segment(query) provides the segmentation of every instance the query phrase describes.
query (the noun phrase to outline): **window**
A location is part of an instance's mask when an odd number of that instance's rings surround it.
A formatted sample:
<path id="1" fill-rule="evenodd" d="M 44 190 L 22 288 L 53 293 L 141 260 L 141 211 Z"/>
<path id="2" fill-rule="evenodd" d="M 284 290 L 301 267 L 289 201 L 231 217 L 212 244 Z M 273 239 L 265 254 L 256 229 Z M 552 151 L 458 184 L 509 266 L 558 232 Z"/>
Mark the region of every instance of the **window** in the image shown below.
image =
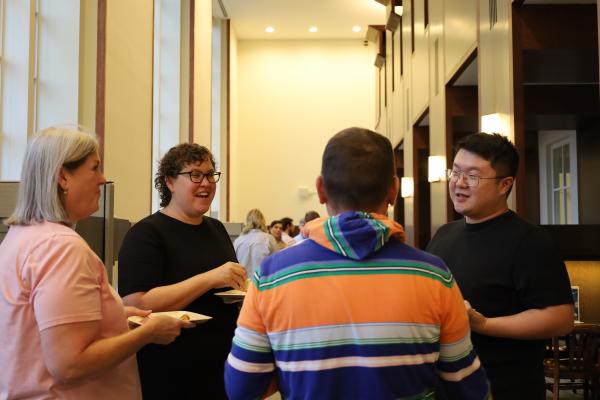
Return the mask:
<path id="1" fill-rule="evenodd" d="M 576 131 L 539 131 L 540 178 L 540 220 L 542 224 L 560 225 L 573 224 L 578 224 L 578 195 Z"/>

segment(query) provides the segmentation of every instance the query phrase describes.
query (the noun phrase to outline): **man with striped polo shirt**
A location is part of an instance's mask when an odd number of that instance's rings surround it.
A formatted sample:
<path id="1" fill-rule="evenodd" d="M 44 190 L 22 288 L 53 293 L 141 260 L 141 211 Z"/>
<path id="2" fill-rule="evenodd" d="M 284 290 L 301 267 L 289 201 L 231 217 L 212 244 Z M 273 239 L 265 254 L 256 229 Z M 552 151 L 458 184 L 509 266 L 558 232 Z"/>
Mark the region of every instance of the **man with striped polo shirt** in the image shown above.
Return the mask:
<path id="1" fill-rule="evenodd" d="M 486 399 L 489 395 L 489 384 L 470 340 L 469 322 L 461 293 L 447 267 L 439 258 L 406 245 L 403 227 L 385 217 L 387 206 L 395 201 L 399 186 L 395 171 L 393 150 L 388 139 L 367 129 L 349 128 L 332 137 L 324 150 L 321 173 L 316 183 L 319 200 L 326 205 L 330 217 L 313 220 L 303 228 L 303 235 L 309 239 L 266 258 L 255 272 L 240 314 L 231 352 L 226 363 L 225 380 L 228 396 L 232 399 L 256 399 L 278 390 L 284 399 L 433 399 L 436 386 L 443 386 L 449 399 Z"/>

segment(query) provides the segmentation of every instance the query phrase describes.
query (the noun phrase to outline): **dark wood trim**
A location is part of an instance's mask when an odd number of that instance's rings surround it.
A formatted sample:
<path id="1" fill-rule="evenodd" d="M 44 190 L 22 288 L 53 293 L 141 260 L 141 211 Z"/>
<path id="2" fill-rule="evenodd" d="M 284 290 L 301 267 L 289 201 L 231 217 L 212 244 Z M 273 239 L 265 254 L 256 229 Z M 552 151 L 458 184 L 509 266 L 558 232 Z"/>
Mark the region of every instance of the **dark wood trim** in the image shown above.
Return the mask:
<path id="1" fill-rule="evenodd" d="M 105 121 L 105 102 L 106 68 L 106 28 L 107 6 L 107 0 L 98 0 L 97 27 L 97 49 L 96 72 L 96 94 L 95 117 L 95 130 L 100 143 L 99 148 L 100 163 L 104 163 Z"/>
<path id="2" fill-rule="evenodd" d="M 598 45 L 598 35 L 586 34 L 581 32 L 593 32 L 597 25 L 597 16 L 596 6 L 592 4 L 549 4 L 519 5 L 515 2 L 512 6 L 513 16 L 518 15 L 517 20 L 513 19 L 513 32 L 518 31 L 518 35 L 513 35 L 513 42 L 519 42 L 519 48 L 528 50 L 558 48 L 583 49 L 591 49 L 596 50 Z"/>
<path id="3" fill-rule="evenodd" d="M 231 71 L 230 67 L 231 51 L 230 40 L 231 42 L 231 28 L 230 19 L 226 19 L 226 44 L 227 48 L 226 55 L 226 91 L 227 95 L 226 110 L 226 140 L 227 144 L 226 155 L 226 166 L 227 170 L 226 189 L 226 221 L 230 220 L 230 197 L 231 181 L 230 183 L 231 171 L 230 167 L 231 165 L 230 158 L 231 146 L 230 142 L 231 138 L 231 101 L 230 97 L 231 93 Z"/>
<path id="4" fill-rule="evenodd" d="M 596 224 L 584 225 L 540 225 L 540 227 L 552 237 L 554 242 L 557 246 L 559 252 L 563 259 L 568 260 L 600 260 L 600 248 L 598 245 L 598 237 L 600 237 L 600 225 Z"/>
<path id="5" fill-rule="evenodd" d="M 424 10 L 424 27 L 426 30 L 429 24 L 429 1 L 427 0 L 423 0 Z"/>
<path id="6" fill-rule="evenodd" d="M 600 56 L 600 7 L 597 3 L 596 5 L 597 15 L 596 22 L 597 20 L 597 28 L 596 26 L 597 31 L 598 39 L 597 37 L 598 43 L 598 53 Z M 599 63 L 599 77 L 600 75 L 600 61 Z M 599 83 L 598 88 L 600 91 L 600 85 Z"/>
<path id="7" fill-rule="evenodd" d="M 414 247 L 424 249 L 427 243 L 422 243 L 421 234 L 429 232 L 429 237 L 431 233 L 431 218 L 429 215 L 429 221 L 423 221 L 421 218 L 421 208 L 428 205 L 429 209 L 429 214 L 431 215 L 431 200 L 423 197 L 430 196 L 430 192 L 426 193 L 422 193 L 420 187 L 423 178 L 419 172 L 419 162 L 421 158 L 418 151 L 426 150 L 429 156 L 429 127 L 418 126 L 428 114 L 430 110 L 426 109 L 419 117 L 413 126 L 413 148 L 412 155 L 414 192 L 413 203 L 413 213 Z M 430 226 L 423 226 L 427 222 Z M 427 180 L 427 176 L 423 179 Z"/>
<path id="8" fill-rule="evenodd" d="M 524 109 L 525 115 L 562 115 L 566 114 L 579 115 L 592 115 L 597 114 L 600 109 L 600 100 L 598 96 L 598 84 L 594 83 L 588 84 L 569 84 L 523 85 L 524 103 Z M 557 99 L 568 99 L 568 101 L 557 101 Z"/>
<path id="9" fill-rule="evenodd" d="M 400 32 L 399 36 L 400 38 L 400 75 L 402 78 L 403 74 L 403 64 L 404 60 L 403 49 L 403 20 L 401 16 L 400 23 L 400 28 L 399 26 Z"/>
<path id="10" fill-rule="evenodd" d="M 190 0 L 190 23 L 189 32 L 190 36 L 189 41 L 189 93 L 188 97 L 189 105 L 189 121 L 188 142 L 193 144 L 194 138 L 194 57 L 195 37 L 194 33 L 195 19 L 195 0 Z"/>
<path id="11" fill-rule="evenodd" d="M 402 139 L 398 145 L 394 149 L 396 172 L 399 180 L 404 176 L 404 139 Z M 401 195 L 401 190 L 399 190 L 396 199 L 394 206 L 394 221 L 395 221 L 404 227 L 405 225 L 405 210 L 404 199 Z"/>
<path id="12" fill-rule="evenodd" d="M 466 116 L 473 115 L 478 119 L 478 89 L 471 86 L 454 86 L 455 82 L 464 72 L 477 56 L 477 49 L 474 49 L 471 53 L 457 70 L 445 87 L 445 105 L 446 109 L 445 116 L 445 144 L 447 168 L 451 168 L 453 163 L 455 138 L 454 135 L 454 118 L 460 116 Z M 449 196 L 447 196 L 446 203 L 446 208 L 447 222 L 453 221 L 455 213 L 453 204 Z M 473 96 L 473 91 L 475 91 L 475 99 Z"/>
<path id="13" fill-rule="evenodd" d="M 445 146 L 447 167 L 448 169 L 452 167 L 454 154 L 453 145 L 453 116 L 450 110 L 452 100 L 450 91 L 453 86 L 447 85 L 445 87 L 445 105 L 446 109 L 445 116 Z M 455 212 L 453 204 L 448 193 L 446 197 L 446 218 L 447 222 L 452 222 L 454 213 Z"/>
<path id="14" fill-rule="evenodd" d="M 153 165 L 152 155 L 153 155 L 154 116 L 154 112 L 160 112 L 160 104 L 159 106 L 159 110 L 154 110 L 154 91 L 161 89 L 154 86 L 155 62 L 155 52 L 156 50 L 154 45 L 155 41 L 154 39 L 155 33 L 155 16 L 156 10 L 155 3 L 152 1 L 152 20 L 151 36 L 152 41 L 151 52 L 151 94 L 150 115 L 151 115 L 150 122 L 150 141 L 148 150 L 148 154 L 150 154 L 150 161 L 148 166 L 152 177 Z M 152 201 L 154 185 L 151 184 L 147 187 L 149 198 L 148 210 L 152 210 Z"/>
<path id="15" fill-rule="evenodd" d="M 393 30 L 391 33 L 391 80 L 392 92 L 396 91 L 395 90 L 395 42 L 394 37 L 395 33 Z"/>
<path id="16" fill-rule="evenodd" d="M 526 218 L 526 193 L 525 154 L 526 150 L 525 145 L 525 113 L 524 90 L 523 84 L 524 80 L 522 36 L 525 27 L 522 17 L 522 12 L 524 7 L 513 3 L 512 8 L 513 66 L 513 90 L 514 112 L 513 116 L 514 120 L 514 143 L 517 150 L 520 155 L 514 193 L 515 199 L 515 211 L 524 218 Z"/>

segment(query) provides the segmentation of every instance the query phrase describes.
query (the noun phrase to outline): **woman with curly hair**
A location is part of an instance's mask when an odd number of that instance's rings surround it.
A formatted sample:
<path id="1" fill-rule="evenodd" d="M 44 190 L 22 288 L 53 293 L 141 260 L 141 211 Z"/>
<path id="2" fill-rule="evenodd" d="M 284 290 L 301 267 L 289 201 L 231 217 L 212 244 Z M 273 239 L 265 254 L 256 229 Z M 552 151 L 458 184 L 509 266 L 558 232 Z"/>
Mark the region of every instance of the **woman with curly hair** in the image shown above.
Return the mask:
<path id="1" fill-rule="evenodd" d="M 149 346 L 137 354 L 144 399 L 161 399 L 168 398 L 185 399 L 198 397 L 200 390 L 203 397 L 213 399 L 225 398 L 223 379 L 224 363 L 230 348 L 238 313 L 237 306 L 226 304 L 214 294 L 216 289 L 223 288 L 245 289 L 246 277 L 244 267 L 238 264 L 232 243 L 223 225 L 217 220 L 203 215 L 209 210 L 221 172 L 216 172 L 213 155 L 205 146 L 184 143 L 169 149 L 160 162 L 154 183 L 160 195 L 162 209 L 136 223 L 127 233 L 119 254 L 119 290 L 126 304 L 156 311 L 186 310 L 211 316 L 211 320 L 194 329 L 184 331 L 177 342 L 165 347 Z"/>

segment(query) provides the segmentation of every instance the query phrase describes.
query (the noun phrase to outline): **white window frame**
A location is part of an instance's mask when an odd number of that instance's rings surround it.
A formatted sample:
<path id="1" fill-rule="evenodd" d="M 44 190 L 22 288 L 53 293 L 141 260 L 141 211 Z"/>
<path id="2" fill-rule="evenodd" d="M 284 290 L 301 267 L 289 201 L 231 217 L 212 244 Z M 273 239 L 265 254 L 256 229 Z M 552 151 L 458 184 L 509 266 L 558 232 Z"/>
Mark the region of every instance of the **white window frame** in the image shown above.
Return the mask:
<path id="1" fill-rule="evenodd" d="M 185 140 L 183 133 L 187 126 L 182 124 L 181 113 L 185 109 L 188 97 L 181 83 L 187 68 L 182 68 L 182 62 L 183 46 L 188 43 L 185 37 L 186 30 L 182 30 L 182 18 L 187 18 L 189 11 L 182 2 L 176 2 L 165 0 L 154 0 L 154 31 L 153 106 L 152 161 L 152 175 L 149 184 L 154 188 L 154 178 L 157 173 L 159 161 L 170 148 Z M 160 201 L 158 191 L 152 189 L 152 211 L 154 212 L 160 209 Z"/>
<path id="2" fill-rule="evenodd" d="M 552 153 L 552 149 L 559 145 L 569 144 L 569 160 L 570 178 L 569 185 L 562 188 L 562 190 L 570 189 L 571 197 L 570 220 L 569 224 L 579 224 L 578 199 L 577 147 L 577 138 L 576 131 L 572 130 L 565 130 L 561 131 L 555 130 L 553 131 L 539 131 L 538 136 L 539 165 L 540 215 L 540 223 L 557 225 L 552 215 L 554 209 L 553 204 L 552 170 L 553 164 Z"/>

